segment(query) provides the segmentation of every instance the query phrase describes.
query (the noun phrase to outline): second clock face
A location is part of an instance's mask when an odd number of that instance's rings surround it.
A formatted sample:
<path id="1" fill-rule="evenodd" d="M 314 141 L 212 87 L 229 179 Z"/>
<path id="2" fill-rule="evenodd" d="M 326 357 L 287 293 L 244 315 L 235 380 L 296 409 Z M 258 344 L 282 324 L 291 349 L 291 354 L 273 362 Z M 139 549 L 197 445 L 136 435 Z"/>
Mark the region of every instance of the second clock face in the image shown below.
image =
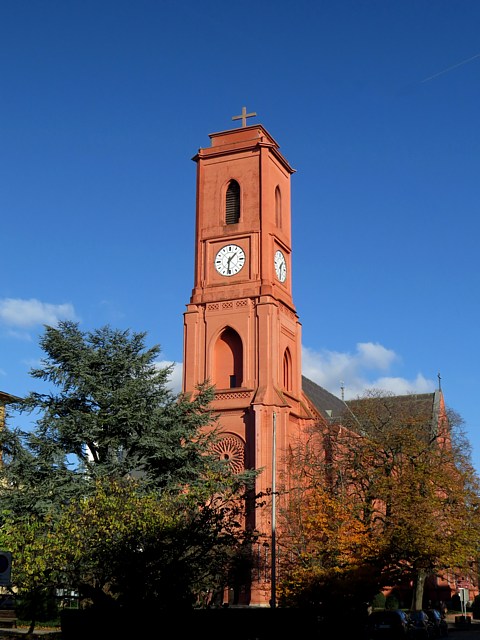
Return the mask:
<path id="1" fill-rule="evenodd" d="M 287 272 L 286 260 L 282 252 L 279 250 L 275 252 L 274 261 L 275 272 L 279 281 L 283 283 L 286 280 Z"/>
<path id="2" fill-rule="evenodd" d="M 216 254 L 214 262 L 217 272 L 223 276 L 231 276 L 236 274 L 243 268 L 245 261 L 245 254 L 242 248 L 234 244 L 229 244 L 222 247 Z"/>

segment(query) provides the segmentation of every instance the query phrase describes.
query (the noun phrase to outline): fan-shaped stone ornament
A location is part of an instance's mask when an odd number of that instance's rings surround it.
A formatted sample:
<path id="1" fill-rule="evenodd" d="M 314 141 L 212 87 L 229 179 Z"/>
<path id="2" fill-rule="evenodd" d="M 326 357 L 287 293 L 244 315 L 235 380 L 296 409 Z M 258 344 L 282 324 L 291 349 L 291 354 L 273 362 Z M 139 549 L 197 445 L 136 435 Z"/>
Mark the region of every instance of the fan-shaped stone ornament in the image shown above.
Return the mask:
<path id="1" fill-rule="evenodd" d="M 233 435 L 229 435 L 224 437 L 215 444 L 213 448 L 218 454 L 220 459 L 228 461 L 235 473 L 239 473 L 244 471 L 245 459 L 245 447 L 243 441 L 237 436 Z"/>

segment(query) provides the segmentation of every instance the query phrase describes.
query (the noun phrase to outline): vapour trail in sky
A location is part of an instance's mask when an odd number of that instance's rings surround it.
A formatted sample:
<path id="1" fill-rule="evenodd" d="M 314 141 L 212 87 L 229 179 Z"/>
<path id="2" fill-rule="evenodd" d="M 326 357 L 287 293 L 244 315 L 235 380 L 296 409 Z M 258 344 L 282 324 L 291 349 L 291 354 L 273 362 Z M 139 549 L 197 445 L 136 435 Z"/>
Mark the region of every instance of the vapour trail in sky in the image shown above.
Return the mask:
<path id="1" fill-rule="evenodd" d="M 475 59 L 480 57 L 480 53 L 478 53 L 473 56 L 449 67 L 420 81 L 420 84 L 422 84 L 432 80 L 451 71 L 464 65 L 474 60 Z"/>

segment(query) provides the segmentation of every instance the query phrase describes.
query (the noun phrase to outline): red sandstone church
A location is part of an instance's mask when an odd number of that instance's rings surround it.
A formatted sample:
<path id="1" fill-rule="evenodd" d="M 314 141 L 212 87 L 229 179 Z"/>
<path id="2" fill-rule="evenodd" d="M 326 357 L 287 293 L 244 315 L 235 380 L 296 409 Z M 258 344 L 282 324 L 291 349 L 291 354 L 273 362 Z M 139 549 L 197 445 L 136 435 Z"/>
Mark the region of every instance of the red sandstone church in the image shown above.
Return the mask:
<path id="1" fill-rule="evenodd" d="M 238 470 L 245 468 L 264 469 L 257 481 L 257 492 L 277 491 L 288 476 L 285 461 L 289 446 L 307 426 L 343 415 L 345 403 L 302 375 L 301 350 L 301 325 L 292 296 L 291 178 L 294 170 L 280 152 L 277 142 L 261 124 L 247 125 L 246 119 L 257 114 L 247 114 L 243 107 L 240 128 L 210 134 L 211 147 L 200 149 L 193 159 L 197 164 L 197 187 L 194 286 L 184 317 L 183 391 L 189 393 L 206 380 L 212 382 L 216 390 L 213 408 L 219 415 L 224 436 L 218 447 L 218 452 Z M 266 508 L 252 515 L 250 526 L 260 531 L 271 544 L 265 543 L 263 553 L 275 552 L 275 503 L 272 509 Z M 248 594 L 244 594 L 244 604 L 267 605 L 274 596 L 274 577 L 269 571 L 254 582 Z M 438 421 L 444 406 L 441 389 L 434 393 L 418 396 L 420 402 L 429 403 L 432 419 Z M 275 566 L 275 555 L 263 558 L 265 565 Z"/>
<path id="2" fill-rule="evenodd" d="M 194 287 L 184 317 L 183 392 L 191 393 L 207 379 L 216 387 L 213 409 L 219 414 L 224 435 L 218 446 L 218 452 L 238 470 L 246 468 L 263 469 L 257 481 L 256 492 L 278 491 L 286 479 L 285 452 L 306 426 L 340 417 L 345 409 L 345 403 L 302 375 L 301 350 L 301 326 L 292 297 L 290 179 L 294 170 L 280 152 L 278 144 L 262 125 L 246 126 L 247 112 L 243 108 L 242 127 L 210 135 L 211 147 L 200 149 L 193 159 L 197 164 L 197 190 Z M 263 548 L 265 567 L 275 566 L 270 550 L 275 548 L 275 504 L 254 514 L 248 525 L 259 530 L 269 542 Z M 252 605 L 268 605 L 274 593 L 274 577 L 270 570 L 257 577 L 242 603 Z M 434 393 L 418 396 L 419 401 L 429 404 L 433 421 L 438 421 L 444 406 L 441 389 Z M 4 423 L 4 406 L 19 399 L 0 391 L 0 426 Z M 448 600 L 449 584 L 439 585 L 445 595 Z"/>

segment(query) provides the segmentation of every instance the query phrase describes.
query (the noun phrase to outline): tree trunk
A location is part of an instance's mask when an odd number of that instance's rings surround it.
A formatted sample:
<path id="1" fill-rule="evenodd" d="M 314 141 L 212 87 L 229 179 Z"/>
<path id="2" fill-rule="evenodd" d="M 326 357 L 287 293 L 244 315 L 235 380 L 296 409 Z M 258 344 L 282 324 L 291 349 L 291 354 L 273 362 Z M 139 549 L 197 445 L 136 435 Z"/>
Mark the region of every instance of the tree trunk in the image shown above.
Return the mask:
<path id="1" fill-rule="evenodd" d="M 417 569 L 414 581 L 412 599 L 411 610 L 421 610 L 423 607 L 423 599 L 425 583 L 427 573 L 425 569 L 419 568 L 421 569 Z"/>

